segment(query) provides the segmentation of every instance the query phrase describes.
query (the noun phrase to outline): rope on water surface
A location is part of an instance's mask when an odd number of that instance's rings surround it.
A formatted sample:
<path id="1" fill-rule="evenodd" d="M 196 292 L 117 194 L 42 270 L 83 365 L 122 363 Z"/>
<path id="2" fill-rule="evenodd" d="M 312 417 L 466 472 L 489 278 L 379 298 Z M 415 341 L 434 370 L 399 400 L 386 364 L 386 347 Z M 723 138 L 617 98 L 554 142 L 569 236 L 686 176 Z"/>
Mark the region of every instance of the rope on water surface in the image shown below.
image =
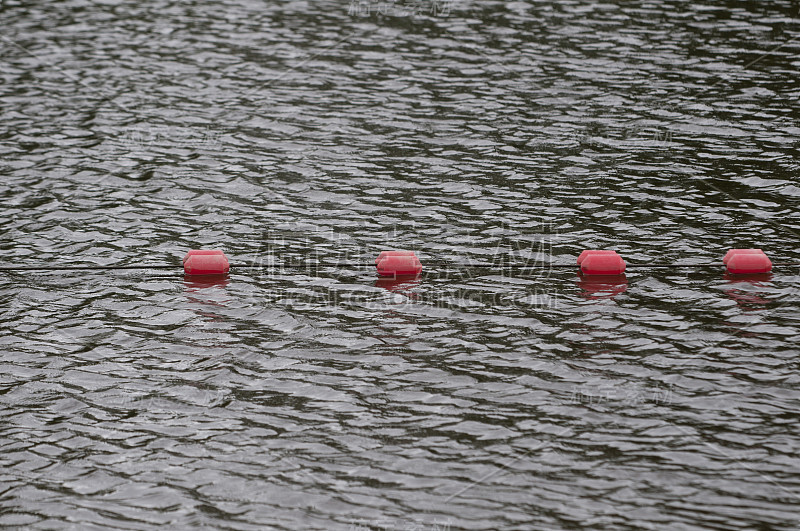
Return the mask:
<path id="1" fill-rule="evenodd" d="M 131 265 L 76 265 L 68 266 L 64 265 L 0 266 L 0 271 L 12 272 L 17 271 L 77 271 L 122 270 L 167 270 L 171 269 L 182 270 L 183 265 L 149 264 L 133 264 Z M 444 262 L 426 262 L 426 266 L 455 269 L 495 269 L 500 270 L 507 269 L 536 270 L 559 269 L 580 269 L 577 264 L 521 264 L 517 263 L 477 264 L 464 264 Z M 267 269 L 294 268 L 298 269 L 314 267 L 326 267 L 330 268 L 343 267 L 376 267 L 374 263 L 319 263 L 297 264 L 230 264 L 231 269 Z M 627 263 L 626 268 L 663 268 L 686 269 L 722 268 L 725 264 L 717 263 L 683 264 L 661 264 L 645 263 L 639 264 Z M 800 263 L 784 262 L 786 263 L 774 263 L 773 266 L 786 267 L 800 267 Z"/>

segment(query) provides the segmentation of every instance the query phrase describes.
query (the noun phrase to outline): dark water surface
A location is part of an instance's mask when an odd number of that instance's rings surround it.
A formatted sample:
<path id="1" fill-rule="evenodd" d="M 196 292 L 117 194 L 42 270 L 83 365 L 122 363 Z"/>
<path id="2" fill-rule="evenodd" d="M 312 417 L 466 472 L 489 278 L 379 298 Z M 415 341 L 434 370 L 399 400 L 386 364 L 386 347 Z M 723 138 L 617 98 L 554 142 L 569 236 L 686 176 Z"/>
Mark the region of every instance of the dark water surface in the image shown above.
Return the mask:
<path id="1" fill-rule="evenodd" d="M 616 248 L 631 262 L 717 262 L 729 247 L 763 247 L 775 262 L 800 262 L 800 19 L 794 2 L 456 2 L 395 3 L 135 1 L 2 1 L 0 35 L 0 265 L 175 263 L 191 248 L 221 248 L 236 262 L 266 267 L 236 271 L 223 283 L 198 283 L 171 272 L 0 273 L 0 524 L 36 528 L 371 529 L 797 529 L 800 524 L 799 268 L 779 266 L 767 279 L 729 279 L 719 270 L 630 269 L 625 283 L 581 282 L 569 268 L 517 276 L 502 270 L 435 268 L 416 282 L 378 282 L 371 268 L 303 266 L 319 262 L 369 262 L 383 248 L 415 249 L 426 262 L 551 261 L 570 264 L 582 248 Z"/>

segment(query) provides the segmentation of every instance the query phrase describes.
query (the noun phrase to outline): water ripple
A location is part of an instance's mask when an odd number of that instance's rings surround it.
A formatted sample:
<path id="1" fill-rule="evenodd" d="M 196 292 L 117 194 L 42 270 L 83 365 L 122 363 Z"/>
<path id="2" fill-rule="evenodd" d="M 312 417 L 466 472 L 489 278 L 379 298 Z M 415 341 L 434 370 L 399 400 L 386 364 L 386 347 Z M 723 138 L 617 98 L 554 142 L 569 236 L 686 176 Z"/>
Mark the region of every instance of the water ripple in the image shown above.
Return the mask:
<path id="1" fill-rule="evenodd" d="M 794 529 L 798 521 L 798 367 L 797 268 L 778 267 L 766 278 L 745 280 L 678 270 L 629 270 L 625 281 L 592 281 L 562 269 L 525 276 L 475 268 L 433 271 L 417 281 L 377 281 L 369 269 L 315 268 L 314 262 L 369 262 L 382 248 L 415 248 L 424 262 L 483 263 L 500 258 L 570 262 L 583 248 L 614 247 L 632 262 L 715 262 L 731 247 L 762 247 L 775 262 L 798 262 L 797 13 L 790 1 L 742 6 L 716 2 L 693 6 L 669 1 L 624 4 L 491 2 L 283 2 L 265 5 L 238 0 L 120 5 L 72 0 L 55 4 L 6 2 L 0 53 L 0 152 L 3 264 L 177 263 L 188 248 L 222 248 L 238 263 L 292 266 L 238 271 L 225 281 L 205 282 L 141 271 L 80 274 L 4 273 L 0 278 L 0 414 L 2 525 L 33 528 L 418 529 L 577 528 Z"/>

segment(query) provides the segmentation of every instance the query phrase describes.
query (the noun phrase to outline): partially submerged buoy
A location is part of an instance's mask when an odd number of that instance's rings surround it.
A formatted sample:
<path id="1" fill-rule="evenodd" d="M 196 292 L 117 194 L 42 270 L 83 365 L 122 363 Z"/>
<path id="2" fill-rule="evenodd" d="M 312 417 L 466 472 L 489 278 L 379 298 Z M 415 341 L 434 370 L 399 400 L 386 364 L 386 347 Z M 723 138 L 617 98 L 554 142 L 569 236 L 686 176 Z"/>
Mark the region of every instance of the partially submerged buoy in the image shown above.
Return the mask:
<path id="1" fill-rule="evenodd" d="M 387 257 L 392 256 L 416 256 L 414 251 L 382 251 L 375 260 L 376 265 L 382 260 Z"/>
<path id="2" fill-rule="evenodd" d="M 581 265 L 584 259 L 590 254 L 604 254 L 617 255 L 616 251 L 610 250 L 583 250 L 577 259 L 577 265 Z"/>
<path id="3" fill-rule="evenodd" d="M 223 275 L 228 274 L 230 266 L 226 256 L 221 250 L 190 250 L 183 259 L 184 271 L 186 275 L 196 276 L 217 275 Z"/>
<path id="4" fill-rule="evenodd" d="M 419 275 L 422 269 L 422 265 L 420 261 L 413 251 L 382 251 L 376 259 L 376 268 L 379 276 L 388 277 L 407 277 Z"/>
<path id="5" fill-rule="evenodd" d="M 727 265 L 729 261 L 734 255 L 739 254 L 765 254 L 762 249 L 729 249 L 723 259 L 723 264 Z"/>
<path id="6" fill-rule="evenodd" d="M 772 270 L 772 263 L 765 253 L 760 249 L 730 249 L 722 260 L 730 274 L 758 274 L 767 273 Z"/>
<path id="7" fill-rule="evenodd" d="M 616 251 L 600 250 L 584 250 L 578 258 L 578 263 L 583 274 L 588 275 L 619 275 L 625 272 L 626 267 L 626 263 Z"/>

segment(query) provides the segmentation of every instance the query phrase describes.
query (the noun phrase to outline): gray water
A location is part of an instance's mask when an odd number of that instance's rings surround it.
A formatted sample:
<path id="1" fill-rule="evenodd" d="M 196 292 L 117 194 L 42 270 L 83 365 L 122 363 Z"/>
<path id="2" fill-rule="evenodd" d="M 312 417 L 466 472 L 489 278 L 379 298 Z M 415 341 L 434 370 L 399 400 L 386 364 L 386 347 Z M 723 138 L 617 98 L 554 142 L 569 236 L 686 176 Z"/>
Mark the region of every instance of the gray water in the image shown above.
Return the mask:
<path id="1" fill-rule="evenodd" d="M 2 272 L 0 282 L 0 524 L 30 528 L 407 529 L 797 529 L 800 524 L 800 411 L 798 266 L 778 266 L 765 278 L 728 278 L 721 269 L 629 269 L 626 280 L 608 283 L 580 280 L 574 270 L 542 267 L 546 262 L 569 264 L 583 248 L 615 248 L 631 263 L 715 263 L 731 247 L 761 247 L 777 263 L 800 263 L 800 124 L 800 20 L 797 3 L 781 2 L 497 2 L 340 3 L 317 1 L 69 1 L 2 2 L 0 34 L 0 265 L 178 264 L 188 248 L 222 248 L 238 267 L 225 281 L 196 282 L 175 271 Z M 366 264 L 384 249 L 414 249 L 427 266 L 417 281 L 380 281 Z M 443 266 L 505 261 L 533 265 L 531 271 Z"/>

